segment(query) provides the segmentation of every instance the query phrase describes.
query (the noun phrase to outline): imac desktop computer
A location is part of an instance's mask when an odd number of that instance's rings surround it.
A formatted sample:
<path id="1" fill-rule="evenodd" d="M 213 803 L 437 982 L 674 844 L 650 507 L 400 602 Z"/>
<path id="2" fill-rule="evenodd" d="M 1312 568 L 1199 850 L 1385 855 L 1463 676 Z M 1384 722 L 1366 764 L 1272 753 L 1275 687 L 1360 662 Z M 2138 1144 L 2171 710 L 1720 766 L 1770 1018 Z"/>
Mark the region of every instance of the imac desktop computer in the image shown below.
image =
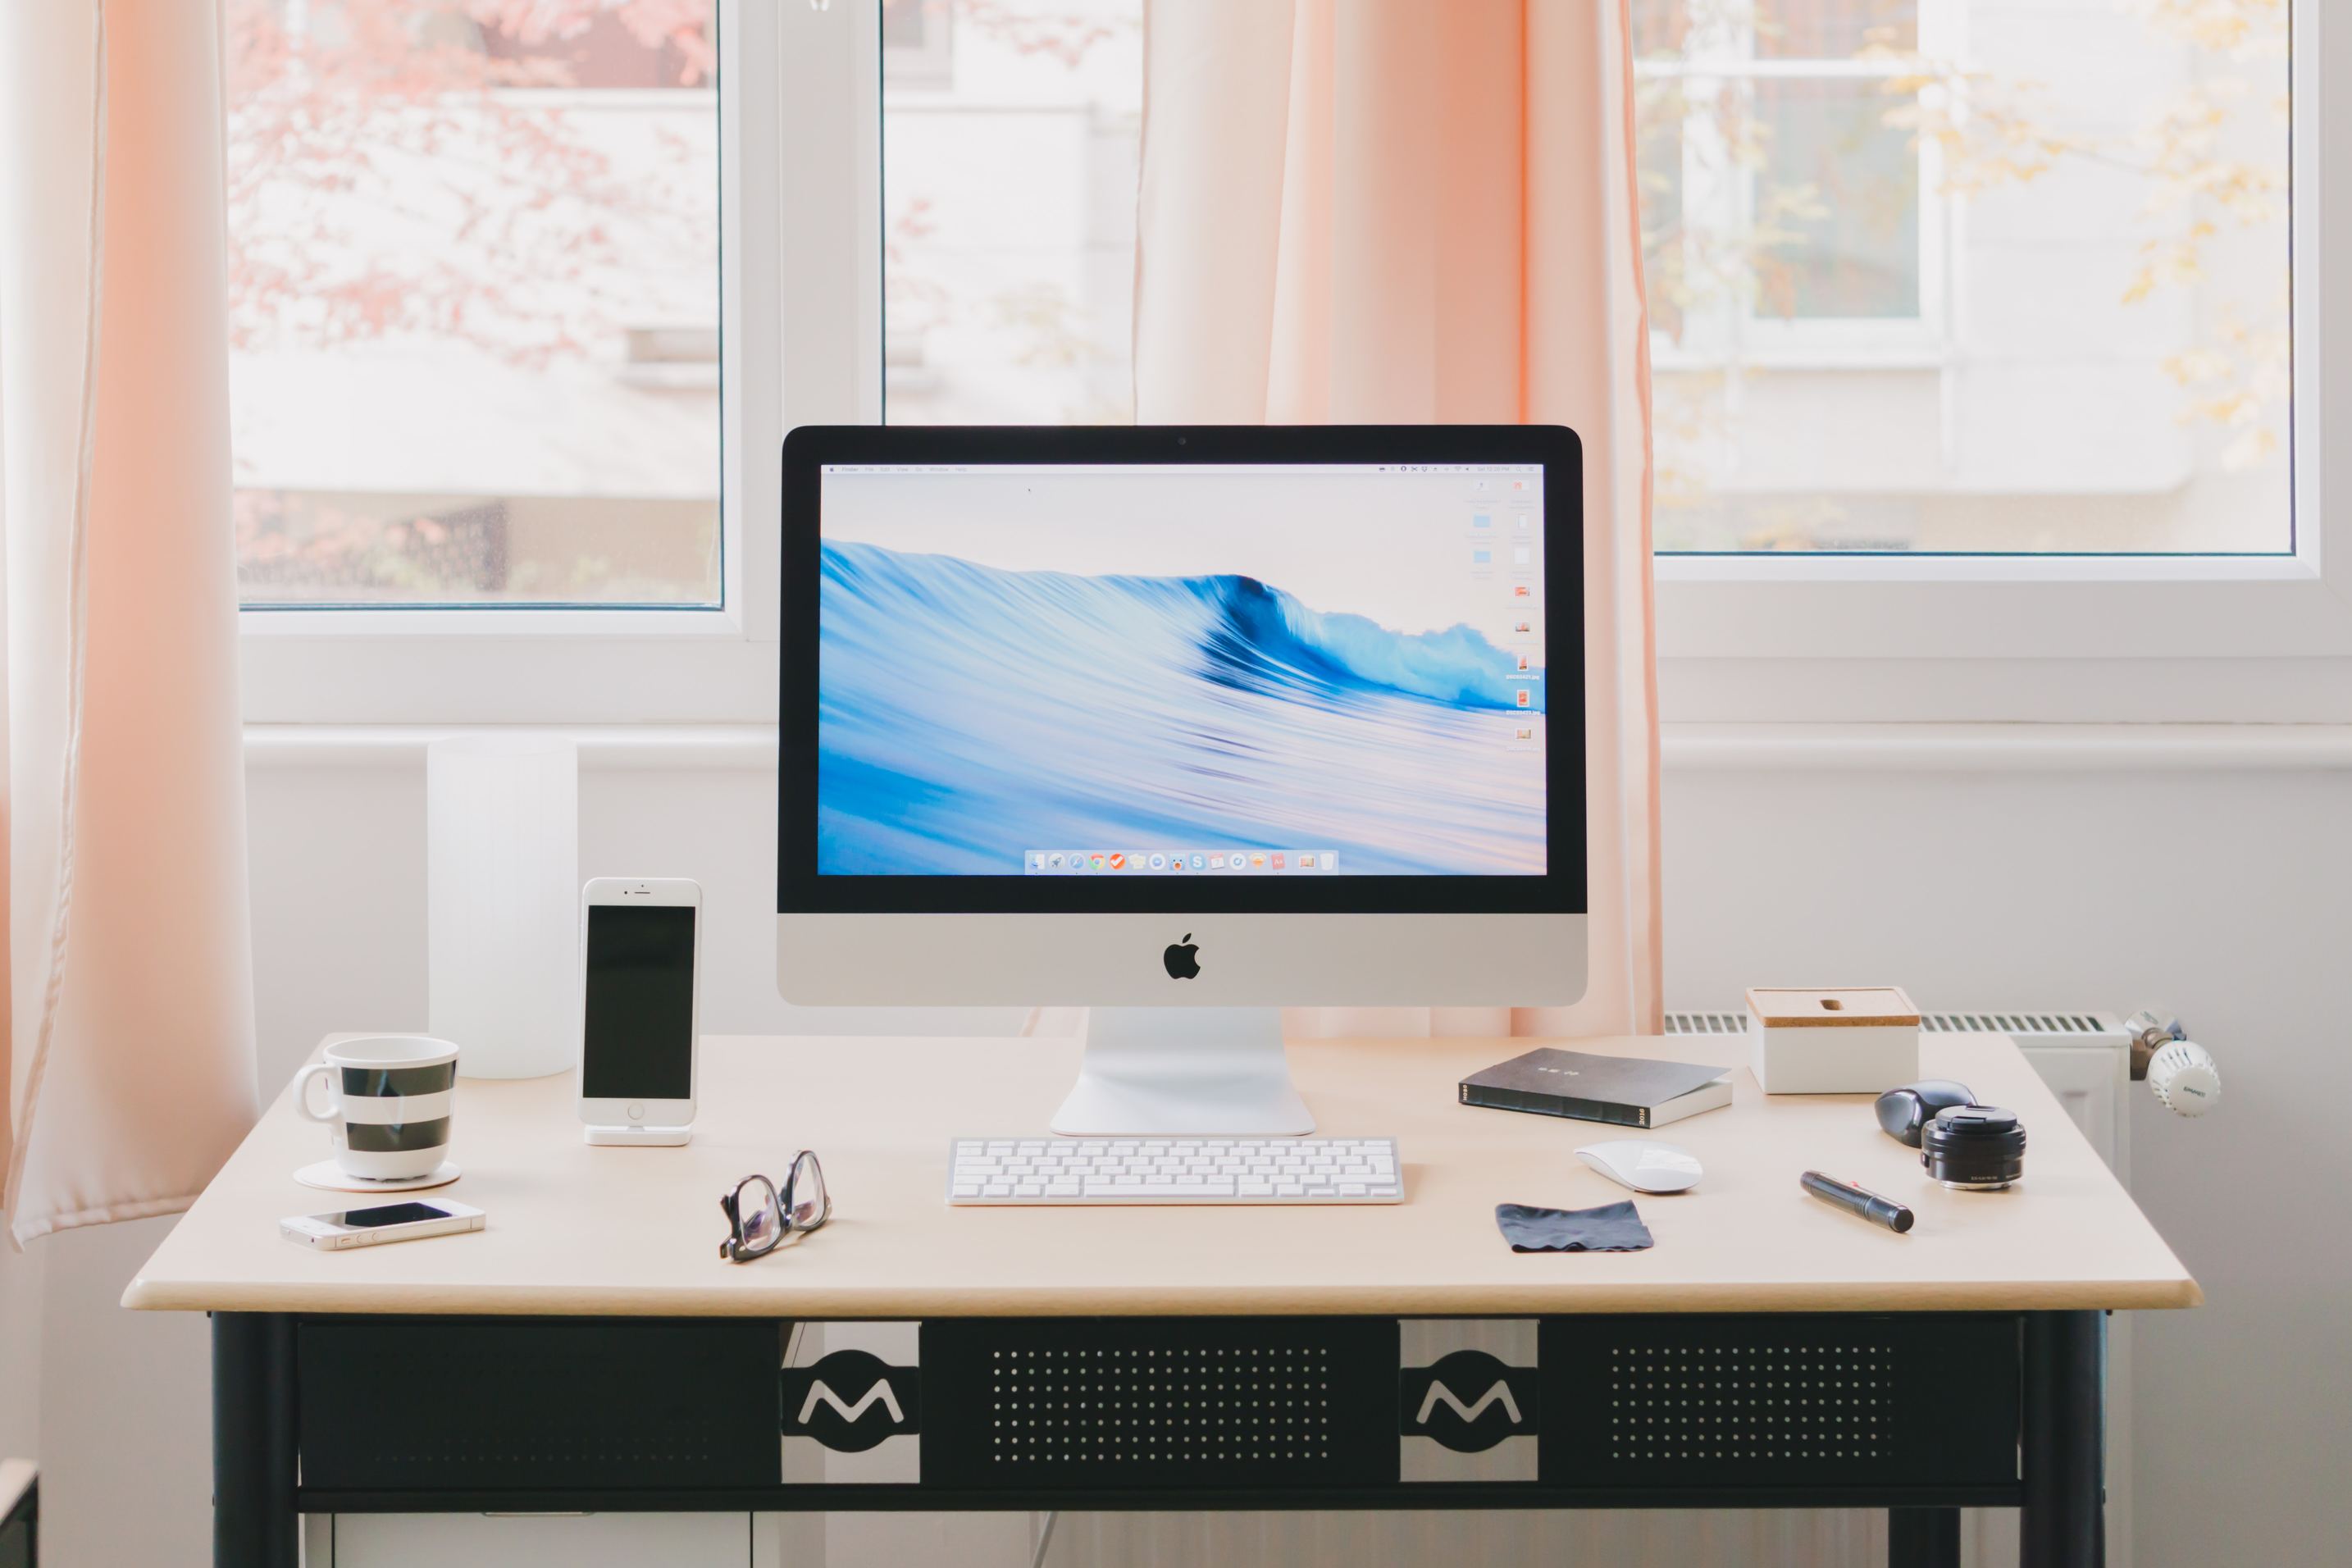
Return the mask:
<path id="1" fill-rule="evenodd" d="M 1578 437 L 1560 426 L 1272 427 L 800 427 L 784 443 L 778 849 L 778 989 L 804 1005 L 1067 1005 L 1091 1008 L 1080 1075 L 1051 1128 L 1069 1135 L 1276 1137 L 1313 1131 L 1286 1066 L 1282 1005 L 1570 1004 L 1586 982 L 1581 477 Z"/>

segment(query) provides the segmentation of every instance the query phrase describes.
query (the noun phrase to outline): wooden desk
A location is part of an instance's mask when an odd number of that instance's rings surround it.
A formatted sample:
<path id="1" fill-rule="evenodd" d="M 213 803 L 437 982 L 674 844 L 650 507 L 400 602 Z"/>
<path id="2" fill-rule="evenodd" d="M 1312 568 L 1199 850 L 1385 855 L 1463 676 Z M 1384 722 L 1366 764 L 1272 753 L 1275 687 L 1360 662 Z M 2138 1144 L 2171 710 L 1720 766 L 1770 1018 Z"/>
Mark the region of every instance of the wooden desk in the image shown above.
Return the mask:
<path id="1" fill-rule="evenodd" d="M 126 1291 L 126 1307 L 214 1311 L 220 1562 L 289 1563 L 298 1511 L 488 1508 L 1882 1506 L 1897 1510 L 1897 1561 L 1941 1562 L 1961 1504 L 2024 1506 L 2029 1563 L 2093 1562 L 2098 1528 L 2101 1310 L 2194 1306 L 2199 1289 L 2006 1038 L 1928 1037 L 1921 1066 L 2019 1111 L 2031 1134 L 2024 1185 L 2002 1195 L 1945 1193 L 1872 1123 L 1865 1097 L 1767 1098 L 1739 1071 L 1734 1106 L 1664 1130 L 1707 1166 L 1696 1192 L 1638 1201 L 1657 1245 L 1639 1254 L 1516 1256 L 1496 1234 L 1496 1202 L 1583 1207 L 1626 1196 L 1569 1153 L 1612 1129 L 1457 1105 L 1456 1079 L 1528 1041 L 1313 1041 L 1292 1046 L 1294 1071 L 1324 1134 L 1392 1133 L 1401 1140 L 1409 1200 L 1397 1207 L 950 1209 L 942 1199 L 951 1136 L 1039 1133 L 1075 1070 L 1076 1047 L 1060 1041 L 711 1038 L 703 1045 L 703 1116 L 685 1150 L 588 1148 L 580 1142 L 568 1079 L 459 1084 L 454 1152 L 467 1173 L 446 1193 L 488 1211 L 484 1233 L 354 1253 L 318 1254 L 278 1238 L 277 1220 L 334 1202 L 290 1180 L 324 1141 L 280 1099 Z M 1228 1378 L 1321 1356 L 1349 1369 L 1321 1458 L 1137 1447 L 1133 1464 L 1091 1454 L 1136 1435 L 1096 1428 L 1037 1439 L 1087 1451 L 998 1455 L 971 1407 L 998 1363 L 1024 1366 L 1041 1413 L 1101 1373 L 1093 1409 L 1141 1411 L 1168 1390 L 1107 1373 L 1163 1354 Z M 483 1454 L 469 1462 L 385 1458 L 391 1428 L 465 1437 L 528 1406 L 582 1432 L 626 1415 L 611 1382 L 629 1370 L 710 1457 L 696 1463 Z M 801 1146 L 819 1151 L 837 1204 L 830 1227 L 752 1266 L 720 1261 L 719 1195 L 748 1172 L 782 1173 Z M 1516 1414 L 1491 1404 L 1463 1447 L 1414 1434 L 1446 1410 L 1396 1411 L 1399 1384 L 1459 1350 L 1455 1375 L 1507 1380 Z M 1919 1226 L 1900 1238 L 1802 1195 L 1796 1176 L 1826 1168 L 1913 1205 Z M 1610 1433 L 1603 1385 L 1620 1400 L 1747 1411 L 1727 1422 Z M 1582 1047 L 1737 1064 L 1738 1039 L 1584 1041 Z M 895 1435 L 877 1447 L 845 1409 L 883 1384 L 906 1394 Z M 829 1409 L 813 1390 L 817 1359 L 856 1383 Z M 793 1439 L 822 1450 L 806 1479 L 794 1479 Z M 1876 1424 L 1843 1449 L 1847 1419 Z M 1724 1446 L 1668 1455 L 1659 1440 Z M 870 1455 L 895 1447 L 901 1479 Z"/>

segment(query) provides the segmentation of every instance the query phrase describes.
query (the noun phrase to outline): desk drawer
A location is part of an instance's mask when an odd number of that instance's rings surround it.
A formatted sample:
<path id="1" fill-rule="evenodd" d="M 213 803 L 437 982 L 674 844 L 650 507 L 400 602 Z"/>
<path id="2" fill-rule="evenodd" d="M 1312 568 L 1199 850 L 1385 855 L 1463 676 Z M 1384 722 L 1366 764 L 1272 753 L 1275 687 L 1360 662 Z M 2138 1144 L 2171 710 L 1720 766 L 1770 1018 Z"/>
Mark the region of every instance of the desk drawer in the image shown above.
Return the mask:
<path id="1" fill-rule="evenodd" d="M 302 1485 L 314 1488 L 476 1489 L 762 1487 L 777 1484 L 776 1322 L 761 1320 L 421 1320 L 309 1318 L 297 1324 L 299 1429 Z"/>
<path id="2" fill-rule="evenodd" d="M 998 1488 L 1340 1487 L 1393 1483 L 1397 1471 L 1396 1402 L 1399 1330 L 1394 1319 L 1111 1319 L 931 1321 L 922 1326 L 923 1410 L 922 1479 L 927 1486 Z"/>
<path id="3" fill-rule="evenodd" d="M 1672 1489 L 1829 1483 L 1846 1485 L 2008 1484 L 2018 1479 L 2022 1326 L 2013 1316 L 1915 1314 L 1790 1315 L 1553 1317 L 1539 1331 L 1546 1422 L 1539 1473 L 1547 1485 Z"/>

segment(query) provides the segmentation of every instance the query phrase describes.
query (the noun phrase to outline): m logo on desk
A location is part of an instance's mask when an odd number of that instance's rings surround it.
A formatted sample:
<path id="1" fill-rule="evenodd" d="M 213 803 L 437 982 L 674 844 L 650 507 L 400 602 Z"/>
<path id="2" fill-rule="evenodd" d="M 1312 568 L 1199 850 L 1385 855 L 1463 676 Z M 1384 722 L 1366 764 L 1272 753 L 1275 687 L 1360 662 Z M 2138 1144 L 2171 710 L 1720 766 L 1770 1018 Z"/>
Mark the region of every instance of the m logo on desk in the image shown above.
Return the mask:
<path id="1" fill-rule="evenodd" d="M 799 1423 L 805 1426 L 821 1404 L 830 1407 L 844 1421 L 855 1426 L 869 1406 L 878 1404 L 884 1407 L 894 1424 L 904 1424 L 904 1415 L 887 1381 L 876 1382 L 854 1406 L 846 1405 L 822 1380 L 813 1382 L 798 1417 Z"/>
<path id="2" fill-rule="evenodd" d="M 1474 1426 L 1490 1405 L 1499 1404 L 1512 1426 L 1518 1424 L 1521 1417 L 1506 1379 L 1497 1379 L 1473 1405 L 1465 1407 L 1455 1394 L 1441 1382 L 1432 1380 L 1416 1418 L 1416 1425 L 1426 1427 L 1440 1401 L 1452 1408 L 1465 1426 Z"/>
<path id="3" fill-rule="evenodd" d="M 845 1349 L 827 1354 L 810 1367 L 783 1372 L 782 1432 L 787 1436 L 805 1436 L 835 1452 L 856 1453 L 871 1449 L 889 1437 L 919 1432 L 919 1368 L 890 1366 L 870 1352 Z"/>
<path id="4" fill-rule="evenodd" d="M 1402 1435 L 1426 1437 L 1456 1453 L 1476 1453 L 1495 1447 L 1510 1437 L 1536 1432 L 1535 1380 L 1532 1370 L 1510 1367 L 1485 1351 L 1465 1350 L 1447 1354 L 1432 1366 L 1402 1369 L 1400 1373 L 1400 1415 Z"/>

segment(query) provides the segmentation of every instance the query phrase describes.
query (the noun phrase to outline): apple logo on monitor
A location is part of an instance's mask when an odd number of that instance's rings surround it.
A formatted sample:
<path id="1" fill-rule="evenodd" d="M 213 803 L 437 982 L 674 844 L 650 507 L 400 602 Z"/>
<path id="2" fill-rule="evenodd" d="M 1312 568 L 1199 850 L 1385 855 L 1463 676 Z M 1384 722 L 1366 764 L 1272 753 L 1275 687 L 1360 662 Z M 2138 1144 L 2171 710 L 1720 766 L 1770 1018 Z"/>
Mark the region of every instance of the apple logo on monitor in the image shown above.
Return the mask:
<path id="1" fill-rule="evenodd" d="M 1188 980 L 1198 976 L 1200 969 L 1197 958 L 1198 945 L 1191 941 L 1191 933 L 1187 932 L 1180 942 L 1168 945 L 1163 955 L 1163 963 L 1170 978 Z"/>

